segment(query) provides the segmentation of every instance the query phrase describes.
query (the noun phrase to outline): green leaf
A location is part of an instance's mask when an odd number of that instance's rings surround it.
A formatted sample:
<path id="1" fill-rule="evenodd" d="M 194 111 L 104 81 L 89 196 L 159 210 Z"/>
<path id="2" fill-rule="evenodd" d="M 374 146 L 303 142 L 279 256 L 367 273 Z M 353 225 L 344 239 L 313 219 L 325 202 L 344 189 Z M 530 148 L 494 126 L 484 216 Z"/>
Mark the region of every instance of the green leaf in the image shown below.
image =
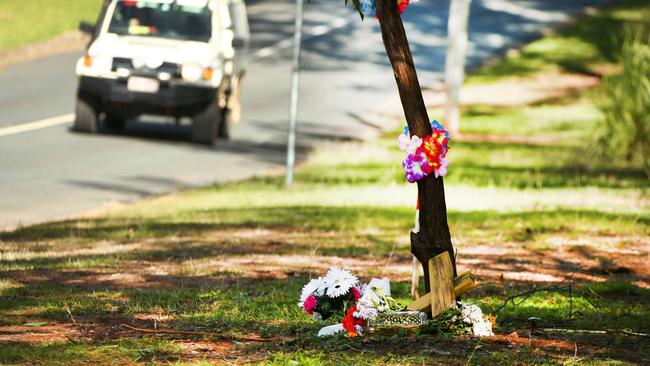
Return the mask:
<path id="1" fill-rule="evenodd" d="M 355 8 L 359 14 L 362 20 L 364 19 L 364 15 L 362 11 L 361 12 L 361 7 L 360 0 L 352 0 L 352 2 Z M 347 6 L 349 2 L 349 0 L 345 0 L 345 5 Z"/>
<path id="2" fill-rule="evenodd" d="M 45 322 L 29 322 L 31 323 L 27 323 L 23 324 L 23 326 L 38 327 L 46 326 L 49 323 Z"/>

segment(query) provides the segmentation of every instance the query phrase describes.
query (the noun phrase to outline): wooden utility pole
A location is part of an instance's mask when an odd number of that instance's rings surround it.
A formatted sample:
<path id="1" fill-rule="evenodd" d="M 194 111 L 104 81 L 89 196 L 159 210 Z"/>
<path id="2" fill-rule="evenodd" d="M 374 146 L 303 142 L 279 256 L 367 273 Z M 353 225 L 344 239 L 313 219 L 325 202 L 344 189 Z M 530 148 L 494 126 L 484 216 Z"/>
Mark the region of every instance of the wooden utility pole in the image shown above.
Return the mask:
<path id="1" fill-rule="evenodd" d="M 432 133 L 430 122 L 415 69 L 414 63 L 401 18 L 398 12 L 397 1 L 393 0 L 375 0 L 377 14 L 386 51 L 392 66 L 405 116 L 411 133 L 423 138 Z M 420 208 L 419 220 L 420 224 L 420 232 L 411 234 L 411 251 L 422 264 L 424 274 L 426 291 L 430 292 L 428 260 L 435 256 L 446 251 L 451 255 L 453 270 L 453 276 L 457 275 L 454 252 L 448 227 L 443 178 L 430 175 L 417 182 Z"/>

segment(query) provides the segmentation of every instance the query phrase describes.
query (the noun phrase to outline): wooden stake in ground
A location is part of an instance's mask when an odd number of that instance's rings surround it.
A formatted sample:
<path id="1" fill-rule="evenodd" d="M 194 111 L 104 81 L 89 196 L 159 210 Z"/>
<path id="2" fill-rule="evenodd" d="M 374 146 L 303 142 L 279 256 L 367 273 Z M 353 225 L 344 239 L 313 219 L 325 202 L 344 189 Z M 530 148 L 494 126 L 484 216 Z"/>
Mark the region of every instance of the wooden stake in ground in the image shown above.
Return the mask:
<path id="1" fill-rule="evenodd" d="M 451 258 L 447 252 L 443 252 L 428 261 L 431 291 L 409 304 L 407 308 L 413 311 L 420 311 L 431 314 L 432 318 L 434 318 L 453 305 L 456 298 L 462 294 L 476 287 L 476 284 L 473 277 L 470 273 L 466 273 L 454 278 L 453 274 Z"/>
<path id="2" fill-rule="evenodd" d="M 392 66 L 405 116 L 411 133 L 423 138 L 431 134 L 432 130 L 422 95 L 413 60 L 401 18 L 398 12 L 396 0 L 376 0 L 375 4 L 385 48 Z M 420 232 L 411 234 L 411 251 L 422 264 L 424 274 L 426 291 L 430 292 L 428 260 L 435 256 L 446 251 L 451 255 L 453 275 L 457 274 L 453 247 L 448 226 L 443 179 L 431 175 L 417 181 L 420 206 Z"/>

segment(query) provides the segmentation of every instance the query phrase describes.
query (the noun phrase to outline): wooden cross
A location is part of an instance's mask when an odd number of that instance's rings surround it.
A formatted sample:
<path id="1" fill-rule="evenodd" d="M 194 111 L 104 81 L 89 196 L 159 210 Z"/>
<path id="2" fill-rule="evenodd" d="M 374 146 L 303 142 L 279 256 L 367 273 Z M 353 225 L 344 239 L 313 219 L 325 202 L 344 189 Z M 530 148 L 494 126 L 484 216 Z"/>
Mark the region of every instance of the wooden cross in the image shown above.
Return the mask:
<path id="1" fill-rule="evenodd" d="M 407 308 L 412 311 L 421 311 L 427 313 L 431 313 L 432 319 L 447 309 L 454 303 L 456 297 L 476 287 L 474 279 L 470 272 L 462 274 L 455 278 L 453 276 L 453 269 L 451 259 L 448 252 L 444 252 L 428 260 L 430 292 L 409 304 Z"/>

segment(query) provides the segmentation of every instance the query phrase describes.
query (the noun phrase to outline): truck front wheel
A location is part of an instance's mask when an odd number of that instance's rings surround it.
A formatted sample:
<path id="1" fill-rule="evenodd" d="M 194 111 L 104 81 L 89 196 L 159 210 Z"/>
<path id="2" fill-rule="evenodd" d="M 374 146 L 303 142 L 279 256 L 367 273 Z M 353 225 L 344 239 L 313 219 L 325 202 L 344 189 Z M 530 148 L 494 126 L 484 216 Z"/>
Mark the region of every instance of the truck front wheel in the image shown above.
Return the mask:
<path id="1" fill-rule="evenodd" d="M 77 98 L 75 113 L 75 120 L 73 126 L 74 131 L 88 133 L 98 133 L 98 112 L 90 97 L 80 94 Z"/>
<path id="2" fill-rule="evenodd" d="M 192 138 L 194 142 L 208 145 L 212 145 L 216 142 L 222 117 L 222 111 L 219 107 L 216 102 L 212 102 L 204 110 L 194 115 L 192 126 Z"/>

